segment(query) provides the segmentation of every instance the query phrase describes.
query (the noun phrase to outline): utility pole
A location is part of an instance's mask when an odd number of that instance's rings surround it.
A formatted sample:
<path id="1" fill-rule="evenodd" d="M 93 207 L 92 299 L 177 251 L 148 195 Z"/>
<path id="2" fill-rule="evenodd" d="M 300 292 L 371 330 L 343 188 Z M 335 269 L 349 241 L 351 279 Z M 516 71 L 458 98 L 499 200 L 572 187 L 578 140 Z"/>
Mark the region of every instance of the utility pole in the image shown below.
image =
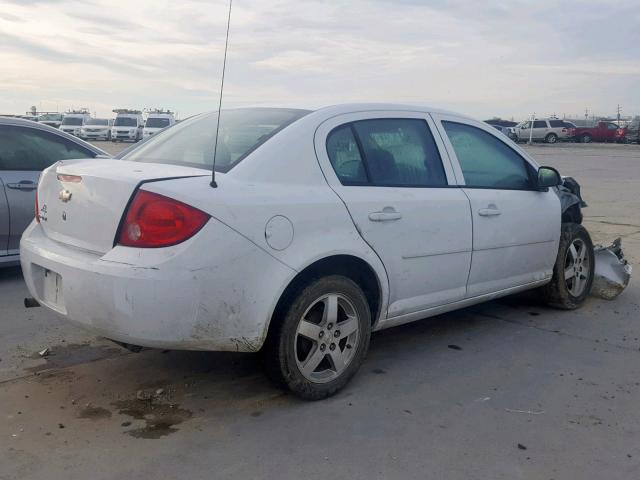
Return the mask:
<path id="1" fill-rule="evenodd" d="M 530 122 L 530 126 L 529 139 L 528 144 L 531 145 L 532 143 L 533 124 L 534 123 L 535 115 L 535 111 L 531 116 Z"/>
<path id="2" fill-rule="evenodd" d="M 618 125 L 620 125 L 621 113 L 621 108 L 619 103 L 617 106 L 617 121 Z"/>

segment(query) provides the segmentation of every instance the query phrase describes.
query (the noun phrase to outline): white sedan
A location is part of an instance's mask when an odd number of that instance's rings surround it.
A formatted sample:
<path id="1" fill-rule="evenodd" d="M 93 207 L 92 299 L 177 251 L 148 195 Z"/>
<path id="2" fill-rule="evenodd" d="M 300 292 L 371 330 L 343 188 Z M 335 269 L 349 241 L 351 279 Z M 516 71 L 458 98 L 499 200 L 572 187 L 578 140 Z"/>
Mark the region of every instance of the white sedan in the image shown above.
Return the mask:
<path id="1" fill-rule="evenodd" d="M 263 351 L 268 374 L 303 398 L 325 398 L 343 387 L 363 363 L 372 332 L 528 289 L 539 288 L 543 301 L 561 308 L 577 308 L 588 295 L 593 278 L 593 247 L 586 229 L 563 215 L 556 186 L 562 182 L 557 170 L 538 166 L 525 152 L 490 126 L 461 115 L 413 106 L 367 104 L 335 106 L 314 111 L 286 109 L 242 109 L 222 111 L 213 183 L 211 178 L 217 127 L 217 113 L 199 115 L 161 133 L 119 160 L 62 160 L 43 172 L 37 191 L 36 219 L 21 238 L 21 261 L 28 288 L 39 304 L 105 337 L 128 345 L 197 350 Z"/>

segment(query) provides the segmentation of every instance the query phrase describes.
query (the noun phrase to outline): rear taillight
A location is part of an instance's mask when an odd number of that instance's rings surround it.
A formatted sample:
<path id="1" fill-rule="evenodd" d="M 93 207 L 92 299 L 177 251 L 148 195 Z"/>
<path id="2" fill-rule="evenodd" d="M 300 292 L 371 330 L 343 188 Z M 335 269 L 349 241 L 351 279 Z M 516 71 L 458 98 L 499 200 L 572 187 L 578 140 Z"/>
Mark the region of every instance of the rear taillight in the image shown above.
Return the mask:
<path id="1" fill-rule="evenodd" d="M 117 243 L 124 246 L 147 248 L 155 248 L 171 246 L 182 242 L 193 236 L 206 224 L 210 216 L 202 211 L 176 200 L 157 194 L 142 190 L 138 190 L 126 212 L 119 231 Z"/>
<path id="2" fill-rule="evenodd" d="M 35 218 L 38 223 L 40 223 L 39 206 L 38 195 L 38 191 L 36 187 L 35 200 Z"/>

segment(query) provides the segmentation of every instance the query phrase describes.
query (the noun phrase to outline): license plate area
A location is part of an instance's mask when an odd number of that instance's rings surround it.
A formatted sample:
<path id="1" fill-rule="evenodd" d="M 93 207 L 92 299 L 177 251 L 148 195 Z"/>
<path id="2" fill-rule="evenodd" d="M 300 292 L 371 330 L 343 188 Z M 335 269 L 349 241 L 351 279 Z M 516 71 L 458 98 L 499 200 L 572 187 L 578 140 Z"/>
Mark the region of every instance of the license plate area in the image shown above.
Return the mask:
<path id="1" fill-rule="evenodd" d="M 40 302 L 45 304 L 49 307 L 61 313 L 66 313 L 64 301 L 63 286 L 63 280 L 61 275 L 54 271 L 34 264 L 32 270 L 34 274 L 34 282 L 38 291 Z"/>

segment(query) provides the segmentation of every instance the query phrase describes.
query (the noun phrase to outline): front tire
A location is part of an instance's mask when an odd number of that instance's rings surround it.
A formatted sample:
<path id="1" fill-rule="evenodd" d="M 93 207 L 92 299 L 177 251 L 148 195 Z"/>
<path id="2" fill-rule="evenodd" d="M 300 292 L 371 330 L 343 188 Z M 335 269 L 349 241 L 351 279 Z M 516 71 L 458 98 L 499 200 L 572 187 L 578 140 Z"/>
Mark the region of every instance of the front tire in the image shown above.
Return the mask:
<path id="1" fill-rule="evenodd" d="M 592 241 L 586 229 L 581 225 L 574 223 L 563 223 L 558 254 L 554 267 L 552 281 L 540 288 L 541 298 L 546 304 L 558 308 L 568 310 L 576 309 L 585 301 L 591 290 L 594 276 L 595 261 Z"/>
<path id="2" fill-rule="evenodd" d="M 291 297 L 273 320 L 263 353 L 268 376 L 300 397 L 307 400 L 317 400 L 329 397 L 344 387 L 355 374 L 363 362 L 368 350 L 371 331 L 371 314 L 367 300 L 361 288 L 350 279 L 339 275 L 332 275 L 313 281 Z"/>

